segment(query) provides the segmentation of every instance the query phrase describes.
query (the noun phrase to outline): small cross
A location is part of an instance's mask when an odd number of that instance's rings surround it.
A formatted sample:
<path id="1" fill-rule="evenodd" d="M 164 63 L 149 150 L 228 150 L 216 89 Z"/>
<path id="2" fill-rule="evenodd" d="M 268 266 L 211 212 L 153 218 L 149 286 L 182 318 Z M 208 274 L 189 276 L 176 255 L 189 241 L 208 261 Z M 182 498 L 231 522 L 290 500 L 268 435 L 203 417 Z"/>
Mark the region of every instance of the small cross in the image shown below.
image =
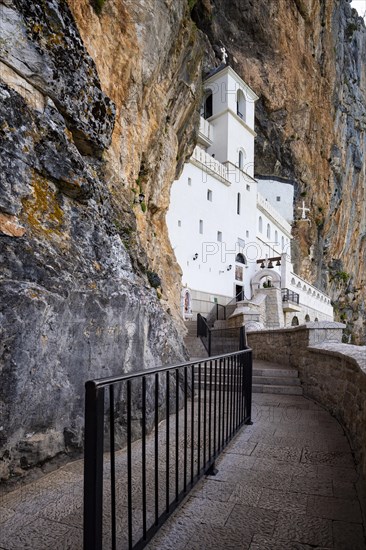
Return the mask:
<path id="1" fill-rule="evenodd" d="M 306 212 L 310 211 L 310 209 L 305 207 L 305 203 L 303 200 L 302 207 L 298 207 L 299 211 L 300 209 L 302 213 L 301 215 L 301 219 L 307 219 Z"/>
<path id="2" fill-rule="evenodd" d="M 226 48 L 224 47 L 222 47 L 220 51 L 222 52 L 222 60 L 225 65 L 226 63 L 226 59 L 228 56 L 227 51 L 226 53 Z"/>

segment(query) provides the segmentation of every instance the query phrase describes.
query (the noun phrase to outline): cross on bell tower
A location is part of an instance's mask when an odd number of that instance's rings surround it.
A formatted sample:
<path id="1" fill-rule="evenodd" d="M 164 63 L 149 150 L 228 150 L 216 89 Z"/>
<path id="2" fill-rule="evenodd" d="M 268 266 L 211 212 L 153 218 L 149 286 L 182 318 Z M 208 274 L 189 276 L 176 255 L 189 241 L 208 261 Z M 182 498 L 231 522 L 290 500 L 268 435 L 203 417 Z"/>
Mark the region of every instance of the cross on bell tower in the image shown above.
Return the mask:
<path id="1" fill-rule="evenodd" d="M 219 50 L 222 52 L 222 61 L 226 66 L 226 60 L 228 56 L 227 52 L 225 47 L 223 47 Z"/>

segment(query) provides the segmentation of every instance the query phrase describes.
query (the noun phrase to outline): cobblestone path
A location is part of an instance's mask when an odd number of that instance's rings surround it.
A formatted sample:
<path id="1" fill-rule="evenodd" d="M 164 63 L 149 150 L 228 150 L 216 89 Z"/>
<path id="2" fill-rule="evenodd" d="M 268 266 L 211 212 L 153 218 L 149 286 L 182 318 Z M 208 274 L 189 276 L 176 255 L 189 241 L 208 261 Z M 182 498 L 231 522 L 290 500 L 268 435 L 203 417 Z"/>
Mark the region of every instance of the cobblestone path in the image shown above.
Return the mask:
<path id="1" fill-rule="evenodd" d="M 315 403 L 300 396 L 257 394 L 254 398 L 252 426 L 245 426 L 225 450 L 217 462 L 218 474 L 201 480 L 148 546 L 149 550 L 219 550 L 230 549 L 269 550 L 341 549 L 346 550 L 366 550 L 360 502 L 357 487 L 359 480 L 349 443 L 337 421 Z M 0 498 L 0 548 L 6 550 L 82 550 L 82 461 L 77 461 Z M 119 540 L 118 549 L 124 548 L 126 526 L 125 509 L 122 504 L 119 508 L 120 519 L 117 526 Z M 122 477 L 117 483 L 117 495 L 125 492 L 125 482 Z M 122 450 L 117 457 L 117 466 L 122 467 L 127 460 Z M 107 532 L 104 539 L 105 550 L 111 547 Z M 165 464 L 162 460 L 160 480 L 163 485 Z M 134 519 L 137 531 L 139 520 L 137 512 Z M 106 508 L 105 526 L 110 521 Z M 152 488 L 152 482 L 148 481 L 148 493 Z"/>

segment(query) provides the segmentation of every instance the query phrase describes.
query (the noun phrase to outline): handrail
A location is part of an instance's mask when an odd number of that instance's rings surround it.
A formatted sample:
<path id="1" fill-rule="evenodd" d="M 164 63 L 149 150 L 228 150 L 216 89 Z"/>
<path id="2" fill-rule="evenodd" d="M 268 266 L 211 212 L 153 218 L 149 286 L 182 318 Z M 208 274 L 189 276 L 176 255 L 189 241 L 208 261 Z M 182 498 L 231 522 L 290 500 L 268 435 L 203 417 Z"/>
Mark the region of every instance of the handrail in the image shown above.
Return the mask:
<path id="1" fill-rule="evenodd" d="M 211 334 L 212 334 L 211 329 L 207 322 L 207 319 L 199 313 L 197 315 L 197 335 L 201 340 L 209 356 L 211 356 L 211 343 L 212 339 Z"/>
<path id="2" fill-rule="evenodd" d="M 197 335 L 201 340 L 207 352 L 209 357 L 211 357 L 213 351 L 216 352 L 222 348 L 227 350 L 231 348 L 231 351 L 237 351 L 238 349 L 242 349 L 239 343 L 243 337 L 244 342 L 246 338 L 244 326 L 233 328 L 229 327 L 219 328 L 215 328 L 208 323 L 207 319 L 200 314 L 197 314 Z M 234 345 L 235 349 L 232 349 Z"/>
<path id="3" fill-rule="evenodd" d="M 244 287 L 231 301 L 227 303 L 225 307 L 232 305 L 234 305 L 236 302 L 244 300 L 248 300 L 247 299 L 244 292 Z"/>
<path id="4" fill-rule="evenodd" d="M 287 288 L 283 288 L 282 290 L 281 288 L 282 297 L 282 301 L 291 301 L 297 304 L 299 304 L 299 294 L 295 292 L 290 290 Z"/>
<path id="5" fill-rule="evenodd" d="M 107 544 L 103 537 L 103 529 L 109 528 L 110 549 L 126 547 L 131 550 L 144 548 L 173 511 L 202 476 L 213 473 L 216 459 L 243 424 L 251 424 L 252 388 L 252 353 L 251 348 L 206 359 L 86 381 L 85 420 L 84 502 L 84 550 L 107 550 Z M 246 346 L 242 330 L 240 347 Z M 107 479 L 111 491 L 103 490 Z M 110 513 L 106 513 L 107 501 Z"/>

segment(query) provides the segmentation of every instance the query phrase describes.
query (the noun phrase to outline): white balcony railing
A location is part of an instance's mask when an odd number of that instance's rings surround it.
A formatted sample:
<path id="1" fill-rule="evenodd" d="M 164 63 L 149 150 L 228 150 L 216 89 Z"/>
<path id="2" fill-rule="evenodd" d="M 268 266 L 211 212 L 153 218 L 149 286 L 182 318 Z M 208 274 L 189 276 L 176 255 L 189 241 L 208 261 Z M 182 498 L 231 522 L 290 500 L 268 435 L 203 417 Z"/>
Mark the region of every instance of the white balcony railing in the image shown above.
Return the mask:
<path id="1" fill-rule="evenodd" d="M 217 176 L 230 183 L 229 178 L 228 171 L 226 167 L 221 163 L 205 151 L 200 147 L 196 146 L 193 153 L 191 160 L 195 161 L 200 164 L 204 167 L 207 173 L 211 173 Z"/>
<path id="2" fill-rule="evenodd" d="M 202 117 L 200 117 L 200 126 L 199 131 L 203 138 L 205 138 L 207 141 L 212 142 L 213 140 L 213 127 L 207 120 Z"/>
<path id="3" fill-rule="evenodd" d="M 298 275 L 290 271 L 288 280 L 286 280 L 286 287 L 300 295 L 300 303 L 331 316 L 333 315 L 333 309 L 330 296 L 327 295 Z"/>
<path id="4" fill-rule="evenodd" d="M 257 196 L 257 204 L 261 209 L 265 211 L 283 227 L 287 232 L 291 234 L 291 226 L 277 211 L 262 195 L 258 193 Z"/>

